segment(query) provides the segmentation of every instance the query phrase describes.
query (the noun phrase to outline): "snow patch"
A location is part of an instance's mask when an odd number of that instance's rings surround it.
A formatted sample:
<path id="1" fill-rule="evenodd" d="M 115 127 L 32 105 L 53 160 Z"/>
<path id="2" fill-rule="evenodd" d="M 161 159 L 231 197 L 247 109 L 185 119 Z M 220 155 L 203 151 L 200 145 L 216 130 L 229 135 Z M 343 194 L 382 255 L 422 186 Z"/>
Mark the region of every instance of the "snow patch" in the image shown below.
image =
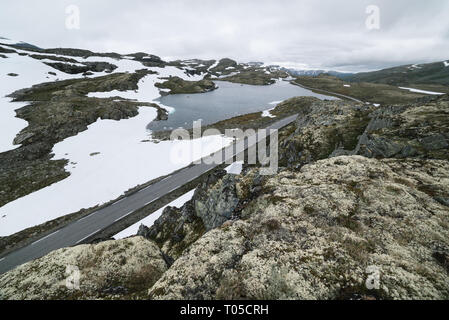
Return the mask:
<path id="1" fill-rule="evenodd" d="M 414 64 L 408 68 L 411 70 L 417 69 L 421 69 L 423 68 L 418 65 L 418 64 Z"/>
<path id="2" fill-rule="evenodd" d="M 194 194 L 195 190 L 193 190 L 178 198 L 173 201 L 166 206 L 156 211 L 147 217 L 117 234 L 113 236 L 116 239 L 121 239 L 132 236 L 136 235 L 141 224 L 142 224 L 148 227 L 151 227 L 157 219 L 161 216 L 163 212 L 166 207 L 175 207 L 179 208 L 183 206 L 187 201 L 191 200 Z"/>
<path id="3" fill-rule="evenodd" d="M 238 161 L 231 164 L 231 165 L 225 168 L 225 169 L 228 174 L 240 175 L 242 171 L 243 167 L 243 161 Z"/>
<path id="4" fill-rule="evenodd" d="M 276 108 L 273 108 L 266 110 L 262 112 L 262 117 L 276 118 L 274 117 L 277 117 L 273 115 L 272 116 L 271 111 L 275 109 Z"/>
<path id="5" fill-rule="evenodd" d="M 422 90 L 418 89 L 403 87 L 399 87 L 400 89 L 407 90 L 411 92 L 426 94 L 431 95 L 444 95 L 444 93 L 435 92 Z"/>
<path id="6" fill-rule="evenodd" d="M 219 61 L 218 59 L 215 63 L 208 68 L 208 71 L 218 66 L 219 62 Z"/>

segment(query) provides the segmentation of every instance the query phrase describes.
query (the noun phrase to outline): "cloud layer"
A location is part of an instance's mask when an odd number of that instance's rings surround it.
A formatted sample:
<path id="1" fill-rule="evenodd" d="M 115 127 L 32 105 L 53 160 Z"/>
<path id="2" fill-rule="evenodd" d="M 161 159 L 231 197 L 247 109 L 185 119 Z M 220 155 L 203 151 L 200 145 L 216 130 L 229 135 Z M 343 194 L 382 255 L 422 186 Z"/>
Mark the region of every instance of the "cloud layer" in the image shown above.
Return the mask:
<path id="1" fill-rule="evenodd" d="M 81 0 L 63 1 L 45 0 L 28 2 L 26 6 L 15 0 L 2 0 L 0 14 L 1 36 L 25 41 L 44 47 L 77 47 L 100 51 L 113 51 L 124 53 L 143 51 L 171 58 L 208 58 L 229 57 L 242 61 L 262 61 L 301 66 L 308 68 L 321 68 L 353 71 L 374 69 L 401 64 L 428 62 L 449 59 L 449 2 L 445 0 L 412 1 L 408 0 L 327 0 L 323 1 L 265 0 L 254 1 L 236 0 L 219 1 L 211 0 L 127 0 Z M 366 9 L 367 5 L 377 5 L 380 10 L 380 30 L 367 30 L 365 23 L 367 16 Z M 77 5 L 80 10 L 80 30 L 67 30 L 65 23 L 67 17 L 66 10 L 67 5 Z"/>

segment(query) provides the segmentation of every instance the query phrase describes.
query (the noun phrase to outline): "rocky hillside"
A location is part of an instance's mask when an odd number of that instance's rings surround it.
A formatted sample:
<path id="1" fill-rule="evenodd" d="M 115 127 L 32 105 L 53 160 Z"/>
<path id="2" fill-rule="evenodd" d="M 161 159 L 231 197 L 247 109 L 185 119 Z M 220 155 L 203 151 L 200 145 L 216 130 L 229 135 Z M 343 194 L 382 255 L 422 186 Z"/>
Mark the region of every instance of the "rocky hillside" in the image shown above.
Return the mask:
<path id="1" fill-rule="evenodd" d="M 426 84 L 449 85 L 449 61 L 440 61 L 438 62 L 423 64 L 417 64 L 394 67 L 372 72 L 357 73 L 347 78 L 348 80 L 358 82 L 362 81 L 380 83 L 394 85 Z"/>
<path id="2" fill-rule="evenodd" d="M 436 98 L 426 98 L 404 105 L 378 106 L 339 101 L 317 101 L 313 99 L 295 98 L 283 102 L 300 113 L 296 122 L 280 133 L 281 168 L 276 176 L 260 176 L 258 167 L 248 167 L 239 175 L 229 175 L 222 171 L 213 172 L 196 190 L 194 197 L 181 208 L 167 208 L 153 226 L 140 228 L 138 236 L 130 239 L 59 250 L 0 276 L 0 297 L 5 299 L 28 298 L 82 298 L 219 299 L 449 299 L 449 95 Z M 65 266 L 69 263 L 78 265 L 81 275 L 79 290 L 66 290 L 63 283 Z M 374 274 L 379 276 L 379 287 L 373 288 L 365 284 Z M 136 279 L 142 284 L 136 287 Z"/>
<path id="3" fill-rule="evenodd" d="M 316 77 L 304 76 L 297 77 L 292 83 L 301 85 L 312 90 L 317 90 L 320 92 L 330 94 L 334 93 L 359 99 L 359 100 L 378 104 L 397 104 L 412 103 L 418 98 L 427 96 L 426 94 L 408 91 L 397 86 L 379 83 L 363 82 L 351 82 L 343 80 L 333 76 L 323 74 Z M 430 90 L 435 90 L 433 85 L 425 85 L 423 88 L 422 84 L 419 88 Z M 449 87 L 445 86 L 441 89 L 440 85 L 437 89 L 441 92 L 449 92 Z"/>

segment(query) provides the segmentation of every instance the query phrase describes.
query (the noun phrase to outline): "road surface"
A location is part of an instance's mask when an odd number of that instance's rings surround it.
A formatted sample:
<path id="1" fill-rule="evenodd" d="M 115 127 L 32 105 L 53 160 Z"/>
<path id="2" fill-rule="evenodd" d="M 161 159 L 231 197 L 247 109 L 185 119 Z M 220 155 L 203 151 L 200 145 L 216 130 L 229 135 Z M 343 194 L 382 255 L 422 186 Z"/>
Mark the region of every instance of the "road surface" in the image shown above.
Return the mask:
<path id="1" fill-rule="evenodd" d="M 220 155 L 221 163 L 213 164 L 206 164 L 203 162 L 183 169 L 145 188 L 93 213 L 74 222 L 32 243 L 12 252 L 4 257 L 0 258 L 0 275 L 22 264 L 43 256 L 54 250 L 79 244 L 99 233 L 104 229 L 147 205 L 176 190 L 207 172 L 212 170 L 235 156 L 236 150 L 246 149 L 254 145 L 254 142 L 249 145 L 247 141 L 241 140 L 217 152 L 213 155 Z M 265 129 L 279 129 L 295 121 L 297 115 L 294 115 L 278 121 Z M 225 155 L 229 155 L 226 159 Z"/>
<path id="2" fill-rule="evenodd" d="M 307 89 L 313 91 L 317 91 L 333 95 L 348 99 L 359 103 L 364 103 L 364 102 L 360 100 L 353 97 L 337 93 L 321 89 L 314 88 L 306 86 L 305 86 L 294 81 L 289 82 L 294 85 L 296 85 L 305 89 Z"/>

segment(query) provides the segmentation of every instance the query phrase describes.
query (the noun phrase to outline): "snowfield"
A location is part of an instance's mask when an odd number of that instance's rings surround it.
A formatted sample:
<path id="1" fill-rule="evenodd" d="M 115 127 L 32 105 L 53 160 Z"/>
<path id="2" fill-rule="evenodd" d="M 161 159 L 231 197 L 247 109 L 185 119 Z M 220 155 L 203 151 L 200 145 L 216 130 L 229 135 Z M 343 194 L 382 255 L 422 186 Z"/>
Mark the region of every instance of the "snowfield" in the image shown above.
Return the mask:
<path id="1" fill-rule="evenodd" d="M 422 90 L 418 89 L 403 87 L 398 87 L 401 89 L 405 90 L 409 90 L 411 92 L 426 94 L 431 95 L 444 95 L 444 93 L 435 92 Z"/>

